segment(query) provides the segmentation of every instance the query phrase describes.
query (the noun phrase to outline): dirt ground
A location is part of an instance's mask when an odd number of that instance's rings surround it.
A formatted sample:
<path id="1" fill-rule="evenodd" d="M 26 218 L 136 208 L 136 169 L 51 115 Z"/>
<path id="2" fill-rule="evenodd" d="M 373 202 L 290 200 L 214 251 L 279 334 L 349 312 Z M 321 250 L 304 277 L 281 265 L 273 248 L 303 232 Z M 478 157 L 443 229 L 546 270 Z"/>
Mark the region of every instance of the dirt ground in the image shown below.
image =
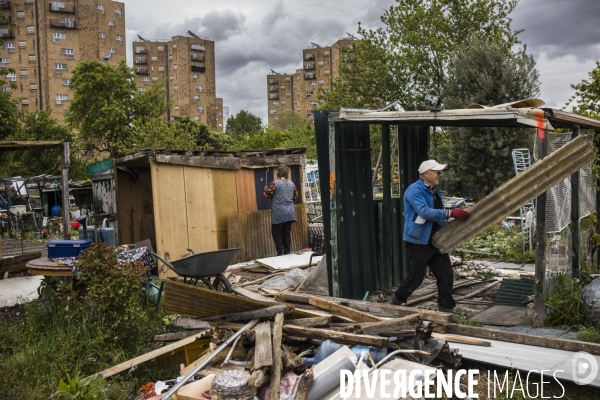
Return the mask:
<path id="1" fill-rule="evenodd" d="M 24 306 L 20 304 L 16 304 L 16 305 L 8 307 L 4 307 L 0 308 L 0 320 L 5 323 L 10 324 L 25 319 L 27 315 Z"/>

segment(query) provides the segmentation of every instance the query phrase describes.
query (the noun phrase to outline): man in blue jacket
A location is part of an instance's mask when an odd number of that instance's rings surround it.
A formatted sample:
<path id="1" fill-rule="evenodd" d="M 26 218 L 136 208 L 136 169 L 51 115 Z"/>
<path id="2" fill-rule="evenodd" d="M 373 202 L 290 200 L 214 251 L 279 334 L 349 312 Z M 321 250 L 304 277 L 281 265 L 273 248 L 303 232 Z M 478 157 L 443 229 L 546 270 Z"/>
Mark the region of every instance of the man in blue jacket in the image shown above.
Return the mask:
<path id="1" fill-rule="evenodd" d="M 440 191 L 437 189 L 442 171 L 446 168 L 447 164 L 440 164 L 434 160 L 427 160 L 420 165 L 418 171 L 421 178 L 407 188 L 404 198 L 404 216 L 405 220 L 403 237 L 405 242 L 409 267 L 408 274 L 402 282 L 388 303 L 398 305 L 406 303 L 409 296 L 422 284 L 428 265 L 437 281 L 439 310 L 445 312 L 453 312 L 455 302 L 452 295 L 453 279 L 453 273 L 449 255 L 440 253 L 438 249 L 433 246 L 432 236 L 452 218 L 465 220 L 470 216 L 465 210 L 458 208 L 450 210 L 444 209 Z"/>

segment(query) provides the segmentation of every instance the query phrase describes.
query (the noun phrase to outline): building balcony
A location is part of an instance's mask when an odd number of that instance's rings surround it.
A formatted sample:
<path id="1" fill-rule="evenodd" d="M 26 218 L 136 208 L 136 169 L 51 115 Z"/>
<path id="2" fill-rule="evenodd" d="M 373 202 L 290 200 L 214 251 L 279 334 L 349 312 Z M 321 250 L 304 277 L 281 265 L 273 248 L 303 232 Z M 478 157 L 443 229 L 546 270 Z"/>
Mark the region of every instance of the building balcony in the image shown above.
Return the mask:
<path id="1" fill-rule="evenodd" d="M 143 48 L 139 49 L 141 48 L 136 48 L 135 50 L 135 54 L 147 54 L 147 50 Z"/>
<path id="2" fill-rule="evenodd" d="M 51 19 L 50 22 L 50 26 L 55 28 L 72 29 L 77 29 L 77 26 L 76 21 L 62 22 L 58 19 Z"/>
<path id="3" fill-rule="evenodd" d="M 203 66 L 191 66 L 191 71 L 196 72 L 200 72 L 204 73 L 205 71 L 205 67 Z"/>
<path id="4" fill-rule="evenodd" d="M 278 88 L 275 86 L 270 86 L 269 88 L 269 92 L 278 92 Z"/>
<path id="5" fill-rule="evenodd" d="M 269 78 L 268 81 L 269 84 L 277 84 L 278 82 L 279 81 L 275 78 Z"/>
<path id="6" fill-rule="evenodd" d="M 149 75 L 149 70 L 146 68 L 135 68 L 135 73 L 138 75 Z"/>
<path id="7" fill-rule="evenodd" d="M 200 54 L 192 53 L 191 58 L 192 61 L 200 62 L 204 62 L 205 60 L 204 54 Z"/>
<path id="8" fill-rule="evenodd" d="M 197 44 L 193 44 L 190 46 L 191 50 L 200 51 L 205 51 L 205 47 L 201 45 Z"/>
<path id="9" fill-rule="evenodd" d="M 58 7 L 58 3 L 50 3 L 49 6 L 49 11 L 52 12 L 75 14 L 76 10 L 74 5 L 66 5 L 66 3 L 64 7 Z"/>
<path id="10" fill-rule="evenodd" d="M 313 73 L 307 73 L 303 75 L 306 80 L 311 79 L 315 79 L 315 74 Z"/>
<path id="11" fill-rule="evenodd" d="M 0 9 L 10 9 L 11 7 L 10 1 L 6 0 L 0 0 Z"/>
<path id="12" fill-rule="evenodd" d="M 315 59 L 314 54 L 308 53 L 304 55 L 304 60 L 309 61 L 309 60 L 313 60 Z"/>
<path id="13" fill-rule="evenodd" d="M 313 63 L 308 63 L 304 64 L 304 69 L 307 70 L 314 70 L 315 68 L 315 64 Z"/>
<path id="14" fill-rule="evenodd" d="M 135 64 L 148 64 L 148 60 L 144 58 L 136 58 L 134 61 Z"/>
<path id="15" fill-rule="evenodd" d="M 0 31 L 0 38 L 5 39 L 11 39 L 15 38 L 14 32 L 11 30 L 7 30 L 3 31 Z"/>
<path id="16" fill-rule="evenodd" d="M 270 94 L 269 96 L 269 100 L 277 100 L 279 99 L 279 95 L 277 94 Z"/>

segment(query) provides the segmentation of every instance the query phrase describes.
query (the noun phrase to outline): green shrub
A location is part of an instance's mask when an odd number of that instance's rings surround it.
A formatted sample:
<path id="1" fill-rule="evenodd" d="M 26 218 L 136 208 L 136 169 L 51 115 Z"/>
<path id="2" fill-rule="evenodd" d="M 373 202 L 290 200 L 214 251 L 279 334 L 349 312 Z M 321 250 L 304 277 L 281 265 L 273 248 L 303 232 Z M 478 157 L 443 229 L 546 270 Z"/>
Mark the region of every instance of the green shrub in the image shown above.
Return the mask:
<path id="1" fill-rule="evenodd" d="M 582 288 L 592 281 L 588 271 L 582 270 L 581 279 L 572 279 L 566 272 L 562 272 L 557 276 L 556 285 L 553 293 L 548 300 L 547 303 L 551 310 L 548 316 L 550 325 L 555 325 L 559 323 L 572 326 L 578 326 L 586 324 L 583 307 Z"/>
<path id="2" fill-rule="evenodd" d="M 53 397 L 60 400 L 102 400 L 106 399 L 104 394 L 106 385 L 106 381 L 101 379 L 79 378 L 70 378 L 67 374 L 67 379 L 66 383 L 63 379 L 60 380 L 58 390 Z"/>
<path id="3" fill-rule="evenodd" d="M 522 240 L 520 230 L 513 229 L 509 230 L 504 230 L 497 226 L 492 226 L 462 246 L 461 249 L 466 250 L 464 258 L 467 259 L 483 255 L 497 257 L 506 262 L 512 262 L 522 264 L 535 262 L 535 254 L 532 250 L 523 252 L 522 247 Z"/>

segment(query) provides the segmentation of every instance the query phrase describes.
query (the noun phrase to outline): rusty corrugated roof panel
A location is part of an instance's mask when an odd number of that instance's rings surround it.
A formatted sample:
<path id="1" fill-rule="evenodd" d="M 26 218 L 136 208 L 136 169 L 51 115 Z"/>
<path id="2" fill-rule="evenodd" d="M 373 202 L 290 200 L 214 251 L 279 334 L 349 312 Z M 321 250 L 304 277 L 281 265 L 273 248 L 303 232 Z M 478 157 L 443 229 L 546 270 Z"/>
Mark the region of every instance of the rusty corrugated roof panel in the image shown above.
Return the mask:
<path id="1" fill-rule="evenodd" d="M 488 195 L 468 210 L 471 216 L 467 221 L 452 221 L 434 235 L 433 241 L 442 253 L 447 253 L 455 249 L 474 237 L 502 218 L 508 215 L 526 202 L 544 192 L 595 158 L 594 153 L 592 149 L 581 135 L 560 149 L 536 163 Z"/>

